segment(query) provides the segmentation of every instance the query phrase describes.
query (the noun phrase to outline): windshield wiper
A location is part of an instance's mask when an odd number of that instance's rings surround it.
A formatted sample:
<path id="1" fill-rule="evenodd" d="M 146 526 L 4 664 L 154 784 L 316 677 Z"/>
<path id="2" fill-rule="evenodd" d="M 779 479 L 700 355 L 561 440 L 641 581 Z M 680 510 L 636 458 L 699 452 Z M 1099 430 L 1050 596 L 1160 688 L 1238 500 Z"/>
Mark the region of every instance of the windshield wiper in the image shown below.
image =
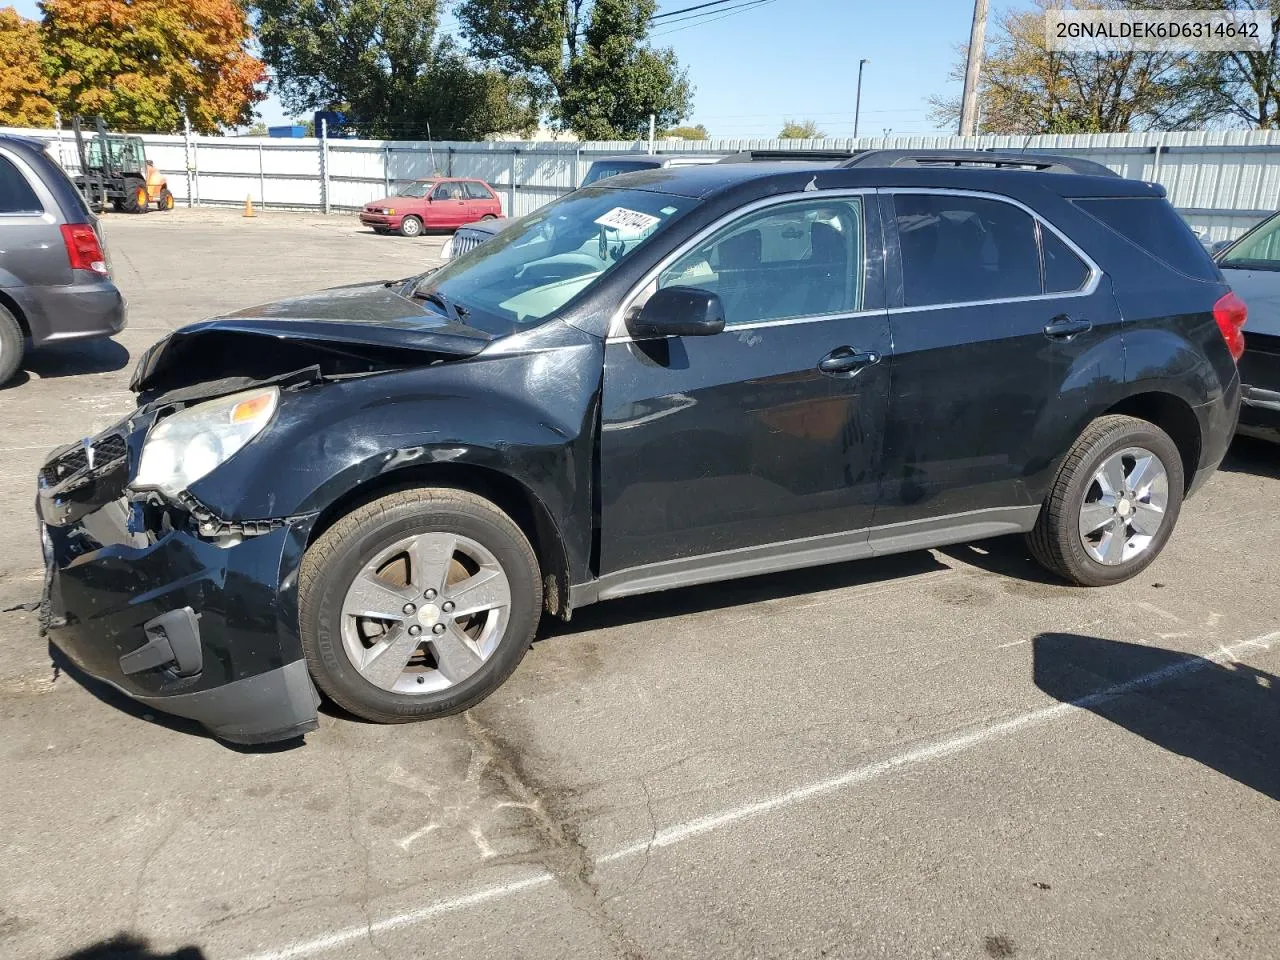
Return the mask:
<path id="1" fill-rule="evenodd" d="M 461 323 L 470 312 L 468 308 L 455 303 L 443 294 L 436 291 L 423 291 L 415 290 L 412 294 L 413 299 L 423 300 L 438 305 L 444 310 L 447 317 L 452 320 Z"/>

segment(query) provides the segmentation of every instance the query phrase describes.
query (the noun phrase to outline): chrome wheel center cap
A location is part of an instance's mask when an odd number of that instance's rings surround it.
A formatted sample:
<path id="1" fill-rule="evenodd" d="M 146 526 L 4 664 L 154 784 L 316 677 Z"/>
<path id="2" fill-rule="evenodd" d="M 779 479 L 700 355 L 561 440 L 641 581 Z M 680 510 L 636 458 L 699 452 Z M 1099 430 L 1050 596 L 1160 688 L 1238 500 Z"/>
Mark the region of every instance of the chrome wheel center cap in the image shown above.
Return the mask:
<path id="1" fill-rule="evenodd" d="M 434 624 L 439 620 L 441 611 L 439 607 L 431 602 L 420 606 L 417 613 L 417 619 L 421 624 L 429 626 Z"/>
<path id="2" fill-rule="evenodd" d="M 1134 510 L 1131 503 L 1127 498 L 1123 498 L 1118 502 L 1116 510 L 1119 516 L 1123 518 L 1128 518 Z"/>

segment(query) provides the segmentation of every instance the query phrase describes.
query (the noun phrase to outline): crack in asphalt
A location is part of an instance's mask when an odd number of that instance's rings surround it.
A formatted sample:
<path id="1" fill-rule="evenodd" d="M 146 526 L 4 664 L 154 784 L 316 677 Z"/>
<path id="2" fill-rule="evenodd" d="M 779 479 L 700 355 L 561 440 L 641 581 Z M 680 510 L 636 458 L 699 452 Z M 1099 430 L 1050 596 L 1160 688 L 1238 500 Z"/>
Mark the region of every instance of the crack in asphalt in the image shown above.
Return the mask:
<path id="1" fill-rule="evenodd" d="M 538 859 L 568 896 L 571 908 L 589 918 L 604 934 L 621 960 L 643 960 L 644 954 L 619 923 L 603 909 L 609 898 L 602 899 L 594 877 L 595 862 L 580 839 L 577 828 L 566 815 L 554 809 L 554 792 L 531 775 L 519 751 L 479 719 L 472 710 L 464 714 L 469 735 L 482 757 L 481 768 L 513 802 L 528 809 L 541 855 Z"/>

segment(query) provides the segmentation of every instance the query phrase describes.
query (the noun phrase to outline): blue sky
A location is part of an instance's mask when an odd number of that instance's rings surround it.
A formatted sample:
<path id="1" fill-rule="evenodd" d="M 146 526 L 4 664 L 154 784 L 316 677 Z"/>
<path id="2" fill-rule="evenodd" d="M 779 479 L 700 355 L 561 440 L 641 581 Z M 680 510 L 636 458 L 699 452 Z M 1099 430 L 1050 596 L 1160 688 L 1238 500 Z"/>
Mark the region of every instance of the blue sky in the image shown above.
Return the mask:
<path id="1" fill-rule="evenodd" d="M 654 44 L 673 47 L 696 88 L 692 123 L 703 123 L 714 136 L 775 137 L 785 117 L 813 118 L 829 136 L 852 136 L 858 59 L 870 59 L 864 71 L 861 134 L 880 136 L 887 127 L 898 133 L 928 133 L 936 129 L 928 118 L 927 98 L 935 93 L 956 94 L 959 86 L 948 79 L 956 43 L 967 41 L 973 11 L 970 0 L 770 0 L 739 12 L 654 26 Z M 260 106 L 260 113 L 270 124 L 286 117 L 281 104 L 273 97 Z M 686 8 L 702 0 L 659 0 L 659 12 Z M 37 17 L 36 0 L 13 0 L 21 14 Z M 1028 6 L 1026 0 L 994 0 L 992 14 L 1010 6 Z"/>

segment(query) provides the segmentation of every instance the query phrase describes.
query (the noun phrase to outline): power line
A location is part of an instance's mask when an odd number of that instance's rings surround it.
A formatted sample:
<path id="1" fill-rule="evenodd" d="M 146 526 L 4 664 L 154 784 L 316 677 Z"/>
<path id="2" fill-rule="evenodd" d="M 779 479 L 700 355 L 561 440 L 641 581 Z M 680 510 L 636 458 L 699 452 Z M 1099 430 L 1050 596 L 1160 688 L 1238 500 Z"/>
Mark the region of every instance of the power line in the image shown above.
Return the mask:
<path id="1" fill-rule="evenodd" d="M 722 6 L 723 4 L 733 2 L 733 0 L 711 0 L 697 5 L 686 7 L 674 10 L 657 13 L 650 17 L 651 22 L 685 13 L 692 11 L 701 10 L 710 7 Z"/>
<path id="2" fill-rule="evenodd" d="M 776 1 L 777 0 L 749 0 L 734 7 L 729 7 L 722 11 L 711 11 L 710 14 L 719 14 L 718 16 L 706 14 L 694 14 L 679 20 L 669 21 L 659 25 L 664 26 L 684 20 L 691 20 L 695 21 L 685 25 L 653 34 L 654 37 L 666 36 L 687 29 L 721 20 Z"/>

